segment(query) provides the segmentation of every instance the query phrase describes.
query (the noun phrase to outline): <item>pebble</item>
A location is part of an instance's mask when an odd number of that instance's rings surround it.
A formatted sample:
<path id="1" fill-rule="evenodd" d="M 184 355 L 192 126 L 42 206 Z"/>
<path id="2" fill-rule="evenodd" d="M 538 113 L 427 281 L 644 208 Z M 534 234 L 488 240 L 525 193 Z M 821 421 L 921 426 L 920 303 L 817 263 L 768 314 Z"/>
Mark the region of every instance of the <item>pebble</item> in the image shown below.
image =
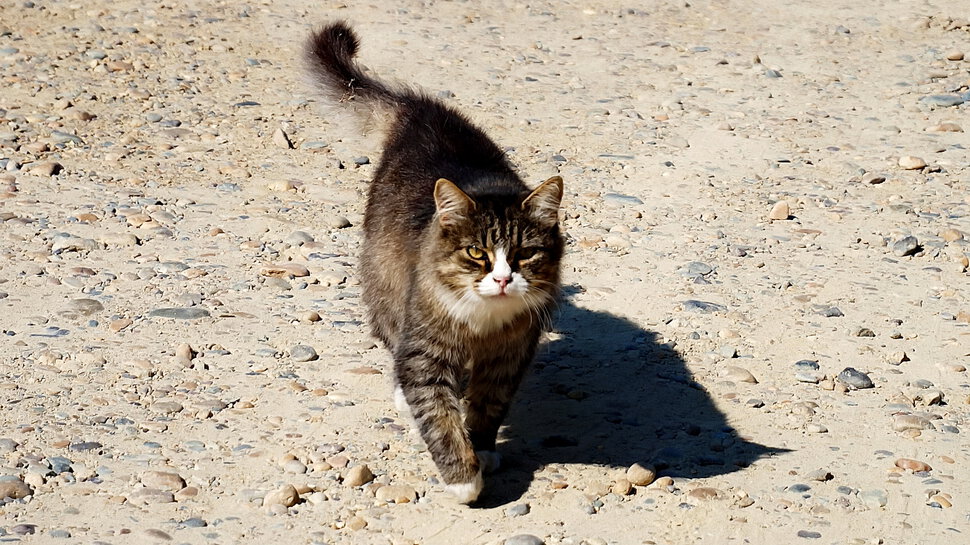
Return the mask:
<path id="1" fill-rule="evenodd" d="M 796 535 L 801 538 L 812 539 L 818 539 L 822 537 L 821 533 L 815 531 L 799 530 Z"/>
<path id="2" fill-rule="evenodd" d="M 75 299 L 71 301 L 66 305 L 65 310 L 66 312 L 79 314 L 83 316 L 90 316 L 104 310 L 103 304 L 96 300 L 92 299 L 83 298 L 81 299 Z"/>
<path id="3" fill-rule="evenodd" d="M 746 369 L 736 366 L 727 366 L 724 371 L 724 377 L 730 381 L 754 384 L 758 384 L 758 380 Z"/>
<path id="4" fill-rule="evenodd" d="M 833 479 L 832 473 L 826 470 L 822 469 L 818 469 L 811 472 L 806 475 L 806 478 L 814 481 L 825 482 Z"/>
<path id="5" fill-rule="evenodd" d="M 682 303 L 685 311 L 690 311 L 704 313 L 726 312 L 728 307 L 715 303 L 696 300 L 686 300 Z"/>
<path id="6" fill-rule="evenodd" d="M 933 107 L 948 107 L 957 106 L 965 102 L 964 96 L 953 94 L 943 94 L 941 95 L 931 95 L 923 97 L 919 100 L 923 103 Z"/>
<path id="7" fill-rule="evenodd" d="M 912 459 L 905 458 L 901 458 L 896 460 L 894 465 L 898 468 L 908 470 L 912 472 L 925 472 L 932 471 L 932 467 L 928 464 L 924 462 Z"/>
<path id="8" fill-rule="evenodd" d="M 344 477 L 344 483 L 352 487 L 361 486 L 374 480 L 375 476 L 371 471 L 368 466 L 364 464 L 360 464 L 349 469 Z"/>
<path id="9" fill-rule="evenodd" d="M 309 271 L 305 266 L 294 263 L 279 264 L 268 265 L 261 268 L 260 273 L 262 276 L 278 278 L 292 278 L 309 276 Z"/>
<path id="10" fill-rule="evenodd" d="M 540 538 L 534 535 L 528 534 L 521 534 L 508 538 L 504 541 L 504 545 L 545 545 L 545 542 Z"/>
<path id="11" fill-rule="evenodd" d="M 149 312 L 149 316 L 174 319 L 197 319 L 209 317 L 210 315 L 209 311 L 199 308 L 192 307 L 184 308 L 160 308 L 154 309 Z"/>
<path id="12" fill-rule="evenodd" d="M 840 382 L 853 389 L 864 389 L 873 388 L 874 384 L 867 374 L 861 372 L 851 367 L 847 367 L 835 377 Z"/>
<path id="13" fill-rule="evenodd" d="M 291 484 L 287 484 L 265 495 L 263 499 L 263 507 L 271 507 L 277 505 L 287 508 L 291 507 L 299 501 L 299 494 L 295 487 Z"/>
<path id="14" fill-rule="evenodd" d="M 899 432 L 910 430 L 917 430 L 932 429 L 932 423 L 924 417 L 918 415 L 908 414 L 899 414 L 894 416 L 893 421 L 893 430 Z"/>
<path id="15" fill-rule="evenodd" d="M 134 503 L 147 505 L 154 504 L 171 503 L 175 502 L 174 494 L 170 491 L 157 489 L 155 488 L 142 487 L 137 489 L 128 496 L 129 501 Z"/>
<path id="16" fill-rule="evenodd" d="M 879 509 L 885 507 L 888 503 L 888 493 L 886 490 L 878 489 L 873 489 L 860 492 L 859 496 L 865 505 L 872 509 Z"/>
<path id="17" fill-rule="evenodd" d="M 306 362 L 318 359 L 318 355 L 312 346 L 305 345 L 295 345 L 289 349 L 290 357 L 297 362 Z"/>
<path id="18" fill-rule="evenodd" d="M 392 502 L 397 504 L 410 503 L 417 499 L 417 493 L 414 488 L 406 485 L 386 485 L 377 489 L 376 498 L 379 501 L 388 503 Z"/>
<path id="19" fill-rule="evenodd" d="M 709 500 L 716 499 L 721 496 L 721 492 L 718 489 L 709 487 L 701 487 L 691 490 L 686 494 L 690 497 L 699 500 Z"/>
<path id="20" fill-rule="evenodd" d="M 656 478 L 656 470 L 651 464 L 645 464 L 635 463 L 626 470 L 626 479 L 635 486 L 646 486 L 652 483 Z"/>
<path id="21" fill-rule="evenodd" d="M 32 524 L 17 524 L 11 527 L 11 533 L 18 535 L 31 535 L 35 534 L 36 530 L 36 525 Z"/>
<path id="22" fill-rule="evenodd" d="M 292 143 L 288 135 L 284 132 L 282 128 L 277 128 L 273 133 L 272 137 L 272 141 L 275 146 L 282 149 L 292 149 L 293 147 Z"/>
<path id="23" fill-rule="evenodd" d="M 283 465 L 283 470 L 285 473 L 296 474 L 303 474 L 307 472 L 307 466 L 299 460 L 293 459 L 286 461 Z"/>
<path id="24" fill-rule="evenodd" d="M 49 161 L 44 162 L 34 163 L 29 166 L 26 170 L 30 173 L 35 175 L 48 177 L 55 176 L 61 173 L 65 169 L 59 162 Z"/>
<path id="25" fill-rule="evenodd" d="M 185 487 L 185 482 L 181 476 L 175 472 L 157 471 L 148 471 L 143 474 L 141 478 L 141 483 L 148 488 L 153 488 L 175 492 Z"/>
<path id="26" fill-rule="evenodd" d="M 907 236 L 893 243 L 892 250 L 895 255 L 902 257 L 916 253 L 920 247 L 918 240 L 915 236 Z"/>
<path id="27" fill-rule="evenodd" d="M 925 130 L 929 132 L 964 132 L 962 128 L 959 124 L 950 122 L 941 123 L 927 127 Z"/>
<path id="28" fill-rule="evenodd" d="M 921 158 L 913 156 L 901 156 L 898 160 L 898 164 L 902 169 L 907 170 L 916 170 L 925 168 L 928 164 Z"/>
<path id="29" fill-rule="evenodd" d="M 775 203 L 772 207 L 768 215 L 769 220 L 787 220 L 790 216 L 790 208 L 788 202 L 783 200 Z"/>
<path id="30" fill-rule="evenodd" d="M 4 476 L 0 478 L 0 499 L 20 499 L 29 496 L 33 493 L 32 489 L 21 479 L 14 477 Z"/>
<path id="31" fill-rule="evenodd" d="M 945 54 L 946 59 L 950 61 L 959 61 L 964 60 L 965 56 L 963 51 L 957 50 L 950 50 Z"/>
<path id="32" fill-rule="evenodd" d="M 526 515 L 530 513 L 531 509 L 530 504 L 526 503 L 519 503 L 521 504 L 516 504 L 507 508 L 505 512 L 507 517 L 517 517 Z"/>
<path id="33" fill-rule="evenodd" d="M 947 242 L 954 242 L 965 239 L 964 233 L 956 229 L 950 228 L 944 230 L 940 232 L 940 236 Z"/>

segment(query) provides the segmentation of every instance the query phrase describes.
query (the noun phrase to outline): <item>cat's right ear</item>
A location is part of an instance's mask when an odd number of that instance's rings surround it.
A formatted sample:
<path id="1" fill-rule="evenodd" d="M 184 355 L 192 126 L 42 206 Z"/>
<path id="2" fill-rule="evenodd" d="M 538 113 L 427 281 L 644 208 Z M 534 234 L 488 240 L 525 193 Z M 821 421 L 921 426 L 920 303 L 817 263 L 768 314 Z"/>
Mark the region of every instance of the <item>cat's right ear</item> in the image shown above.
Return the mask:
<path id="1" fill-rule="evenodd" d="M 465 219 L 476 206 L 474 201 L 451 181 L 441 178 L 436 182 L 434 193 L 438 220 L 443 227 L 453 226 Z"/>

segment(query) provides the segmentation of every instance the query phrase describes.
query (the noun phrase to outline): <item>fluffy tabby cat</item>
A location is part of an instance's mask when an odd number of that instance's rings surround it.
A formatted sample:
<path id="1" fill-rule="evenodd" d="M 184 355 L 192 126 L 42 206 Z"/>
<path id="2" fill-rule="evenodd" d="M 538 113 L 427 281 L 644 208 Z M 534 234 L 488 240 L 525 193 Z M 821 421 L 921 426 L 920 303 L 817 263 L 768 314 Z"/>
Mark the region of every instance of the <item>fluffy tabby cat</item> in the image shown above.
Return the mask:
<path id="1" fill-rule="evenodd" d="M 310 72 L 329 98 L 364 113 L 383 111 L 388 122 L 381 159 L 369 189 L 359 270 L 371 329 L 393 355 L 398 402 L 405 401 L 445 483 L 463 504 L 477 500 L 483 486 L 482 471 L 497 468 L 496 436 L 513 396 L 535 354 L 539 337 L 558 296 L 562 245 L 557 213 L 563 193 L 562 179 L 557 175 L 531 191 L 512 169 L 500 148 L 460 113 L 419 91 L 386 84 L 364 73 L 354 60 L 359 41 L 347 24 L 335 22 L 312 34 L 305 50 Z"/>

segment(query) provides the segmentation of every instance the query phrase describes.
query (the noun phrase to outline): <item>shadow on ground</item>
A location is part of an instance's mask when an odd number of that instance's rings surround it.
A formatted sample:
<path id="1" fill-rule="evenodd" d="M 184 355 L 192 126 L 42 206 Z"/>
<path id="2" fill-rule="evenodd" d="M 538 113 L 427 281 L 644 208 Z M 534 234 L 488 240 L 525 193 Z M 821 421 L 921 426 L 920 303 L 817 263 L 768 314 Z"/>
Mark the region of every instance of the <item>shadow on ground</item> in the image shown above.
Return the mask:
<path id="1" fill-rule="evenodd" d="M 526 492 L 536 472 L 548 464 L 566 463 L 589 464 L 626 468 L 636 462 L 651 462 L 658 468 L 658 475 L 687 478 L 700 478 L 730 473 L 745 468 L 759 458 L 787 451 L 743 440 L 715 406 L 707 392 L 695 381 L 681 356 L 657 341 L 656 334 L 616 315 L 584 309 L 569 303 L 568 292 L 555 327 L 561 337 L 540 350 L 533 369 L 521 389 L 501 436 L 502 470 L 488 477 L 480 506 L 493 507 L 516 501 Z"/>

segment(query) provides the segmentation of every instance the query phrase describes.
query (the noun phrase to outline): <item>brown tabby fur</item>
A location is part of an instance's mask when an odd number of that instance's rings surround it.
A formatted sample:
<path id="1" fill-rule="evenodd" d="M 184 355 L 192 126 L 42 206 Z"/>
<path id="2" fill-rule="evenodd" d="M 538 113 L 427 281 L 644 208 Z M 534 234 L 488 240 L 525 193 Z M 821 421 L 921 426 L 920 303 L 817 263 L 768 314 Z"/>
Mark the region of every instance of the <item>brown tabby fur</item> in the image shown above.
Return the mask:
<path id="1" fill-rule="evenodd" d="M 531 191 L 513 171 L 501 150 L 464 116 L 436 100 L 412 89 L 391 87 L 363 73 L 354 60 L 358 39 L 347 25 L 336 22 L 314 33 L 307 44 L 306 59 L 313 75 L 329 98 L 371 111 L 378 108 L 391 113 L 382 156 L 368 194 L 360 269 L 364 297 L 372 330 L 394 356 L 396 380 L 443 479 L 464 503 L 474 501 L 482 487 L 482 463 L 495 461 L 496 435 L 536 348 L 559 291 L 559 267 L 563 244 L 557 220 L 563 181 L 555 176 Z M 502 278 L 510 282 L 503 295 L 480 295 L 475 289 L 494 290 Z"/>

